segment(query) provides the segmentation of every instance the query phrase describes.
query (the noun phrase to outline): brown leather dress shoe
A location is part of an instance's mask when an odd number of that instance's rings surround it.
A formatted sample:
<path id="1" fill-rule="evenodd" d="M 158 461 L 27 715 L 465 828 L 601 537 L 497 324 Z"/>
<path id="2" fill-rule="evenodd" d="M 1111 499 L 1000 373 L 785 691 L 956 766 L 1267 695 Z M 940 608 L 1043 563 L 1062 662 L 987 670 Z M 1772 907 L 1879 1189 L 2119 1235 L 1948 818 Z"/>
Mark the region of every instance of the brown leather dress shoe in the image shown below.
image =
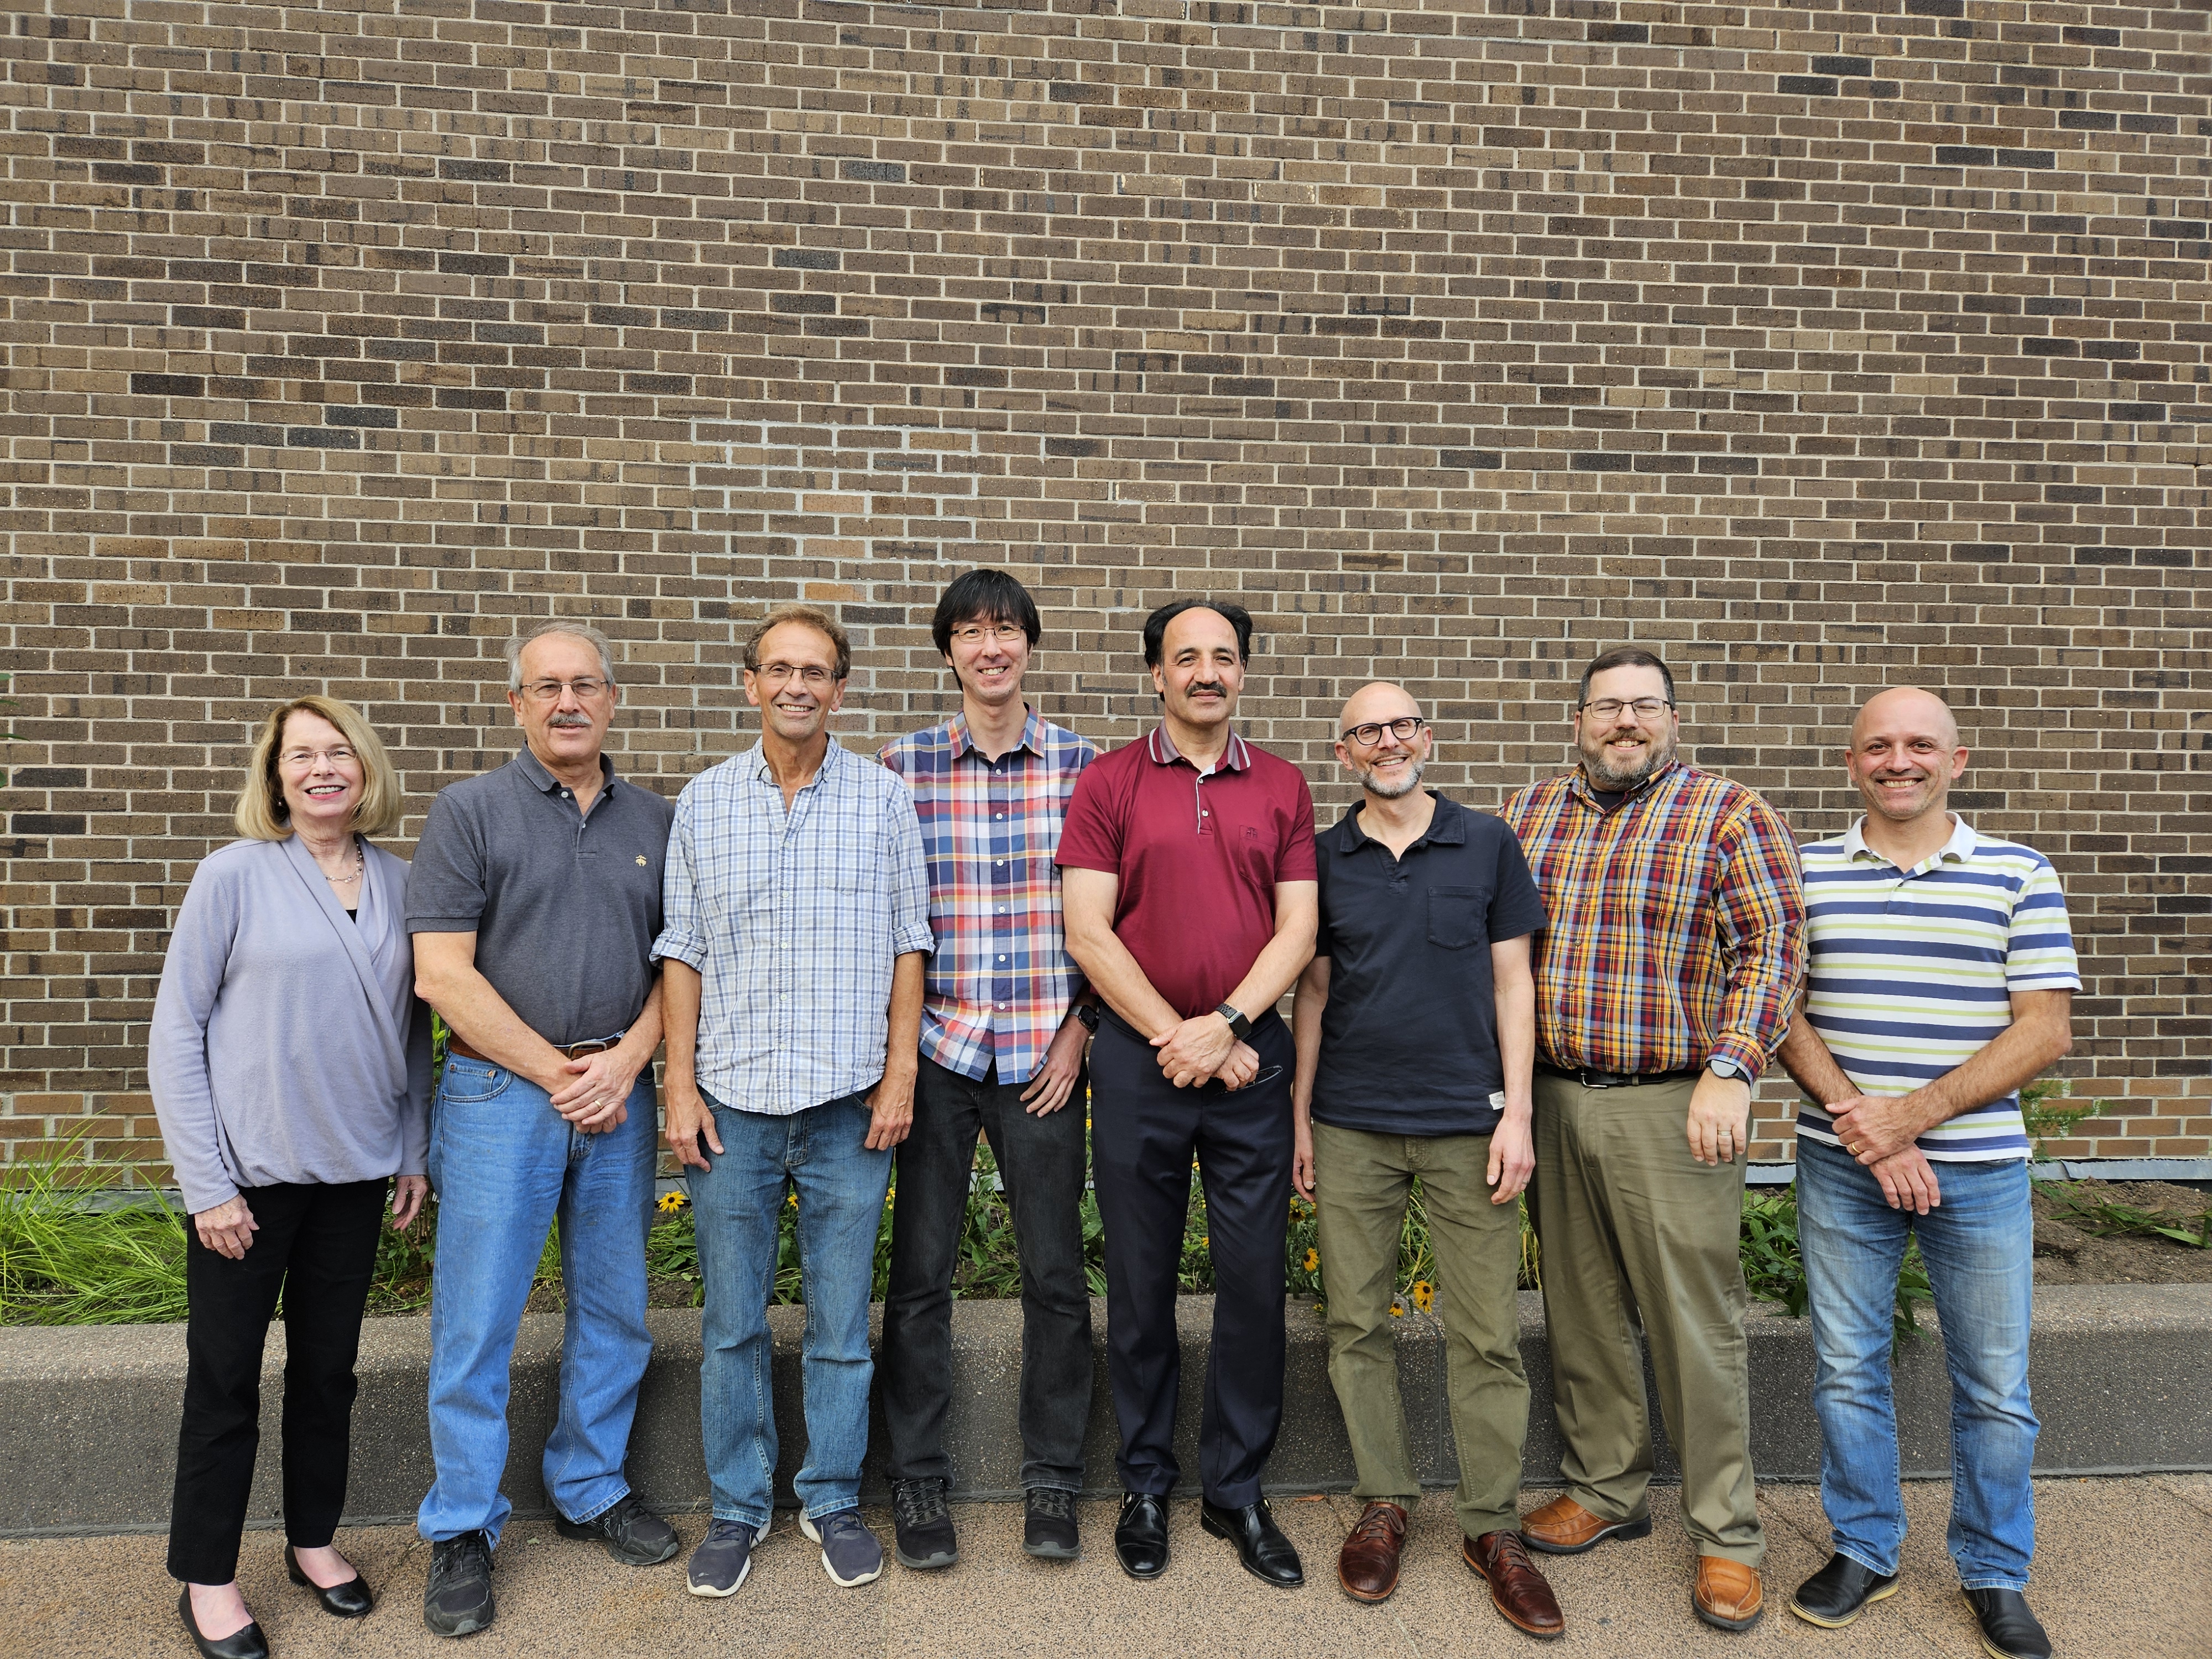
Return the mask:
<path id="1" fill-rule="evenodd" d="M 1339 1564 L 1340 1584 L 1346 1595 L 1363 1602 L 1380 1602 L 1389 1596 L 1396 1586 L 1408 1521 L 1407 1510 L 1396 1504 L 1374 1500 L 1368 1504 L 1341 1547 Z"/>
<path id="2" fill-rule="evenodd" d="M 1531 1560 L 1519 1533 L 1502 1528 L 1462 1542 L 1462 1556 L 1468 1565 L 1487 1582 L 1494 1607 L 1509 1623 L 1532 1637 L 1547 1640 L 1564 1634 L 1564 1620 L 1548 1582 Z"/>
<path id="3" fill-rule="evenodd" d="M 1652 1526 L 1648 1515 L 1620 1522 L 1607 1522 L 1593 1514 L 1564 1494 L 1521 1518 L 1520 1533 L 1531 1549 L 1553 1554 L 1577 1554 L 1586 1552 L 1607 1538 L 1639 1539 L 1649 1535 Z"/>
<path id="4" fill-rule="evenodd" d="M 1723 1558 L 1699 1556 L 1692 1598 L 1694 1612 L 1707 1624 L 1729 1631 L 1746 1631 L 1756 1624 L 1763 1615 L 1763 1591 L 1757 1569 Z"/>

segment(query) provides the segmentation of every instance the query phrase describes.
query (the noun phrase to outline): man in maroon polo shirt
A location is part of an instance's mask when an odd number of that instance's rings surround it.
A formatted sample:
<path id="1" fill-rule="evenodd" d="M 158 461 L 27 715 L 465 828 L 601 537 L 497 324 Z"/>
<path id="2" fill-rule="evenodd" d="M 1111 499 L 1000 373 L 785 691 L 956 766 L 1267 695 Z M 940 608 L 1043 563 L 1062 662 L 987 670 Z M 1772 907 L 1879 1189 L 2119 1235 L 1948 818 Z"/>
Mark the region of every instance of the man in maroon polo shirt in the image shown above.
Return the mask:
<path id="1" fill-rule="evenodd" d="M 1313 803 L 1298 769 L 1244 742 L 1230 727 L 1249 658 L 1251 618 L 1237 605 L 1186 599 L 1153 611 L 1143 628 L 1144 655 L 1163 705 L 1163 722 L 1146 739 L 1097 760 L 1077 782 L 1058 848 L 1067 947 L 1106 1006 L 1091 1051 L 1093 1180 L 1105 1232 L 1109 1375 L 1121 1437 L 1118 1463 L 1125 1491 L 1115 1540 L 1120 1563 L 1135 1578 L 1157 1577 L 1169 1560 L 1165 1500 L 1181 1475 L 1172 1442 L 1180 1370 L 1175 1299 L 1193 1155 L 1203 1183 L 1217 1296 L 1199 1442 L 1204 1528 L 1236 1544 L 1244 1568 L 1271 1584 L 1301 1585 L 1303 1566 L 1261 1497 L 1261 1474 L 1280 1425 L 1285 1356 L 1285 1252 L 1293 1150 L 1292 1037 L 1273 1009 L 1313 954 L 1318 908 Z"/>

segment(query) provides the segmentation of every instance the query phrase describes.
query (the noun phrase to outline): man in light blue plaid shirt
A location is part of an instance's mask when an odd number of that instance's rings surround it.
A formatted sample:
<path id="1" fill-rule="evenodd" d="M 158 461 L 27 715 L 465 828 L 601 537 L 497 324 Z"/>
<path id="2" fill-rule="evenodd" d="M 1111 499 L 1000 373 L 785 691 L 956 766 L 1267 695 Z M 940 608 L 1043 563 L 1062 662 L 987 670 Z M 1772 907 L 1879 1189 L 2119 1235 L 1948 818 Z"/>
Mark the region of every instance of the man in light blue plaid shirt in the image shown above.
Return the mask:
<path id="1" fill-rule="evenodd" d="M 827 736 L 849 674 L 850 648 L 840 624 L 823 611 L 793 605 L 764 617 L 745 645 L 745 692 L 763 714 L 762 741 L 689 783 L 677 805 L 664 877 L 664 927 L 653 949 L 665 972 L 666 1139 L 689 1173 L 705 1296 L 701 1413 L 714 1516 L 688 1569 L 693 1594 L 726 1597 L 740 1587 L 770 1520 L 777 1441 L 770 1400 L 770 1340 L 766 1318 L 787 1186 L 796 1217 L 809 1319 L 802 1363 L 808 1458 L 795 1480 L 804 1533 L 820 1544 L 829 1576 L 842 1587 L 869 1583 L 882 1571 L 882 1547 L 857 1515 L 872 1365 L 867 1337 L 873 1254 L 895 1147 L 911 1126 L 926 957 L 933 947 L 927 866 L 911 795 L 896 777 Z"/>

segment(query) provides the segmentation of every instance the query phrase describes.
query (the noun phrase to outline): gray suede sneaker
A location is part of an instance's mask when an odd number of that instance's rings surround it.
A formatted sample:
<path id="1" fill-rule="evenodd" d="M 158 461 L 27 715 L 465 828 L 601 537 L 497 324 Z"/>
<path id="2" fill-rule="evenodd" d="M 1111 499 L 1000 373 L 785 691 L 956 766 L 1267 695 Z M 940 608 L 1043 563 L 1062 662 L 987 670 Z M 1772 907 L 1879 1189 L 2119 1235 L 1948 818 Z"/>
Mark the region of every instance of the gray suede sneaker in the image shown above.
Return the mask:
<path id="1" fill-rule="evenodd" d="M 802 1514 L 799 1524 L 804 1535 L 820 1545 L 824 1568 L 833 1583 L 849 1589 L 872 1582 L 881 1575 L 884 1559 L 880 1543 L 861 1521 L 856 1510 L 845 1509 L 817 1520 Z"/>

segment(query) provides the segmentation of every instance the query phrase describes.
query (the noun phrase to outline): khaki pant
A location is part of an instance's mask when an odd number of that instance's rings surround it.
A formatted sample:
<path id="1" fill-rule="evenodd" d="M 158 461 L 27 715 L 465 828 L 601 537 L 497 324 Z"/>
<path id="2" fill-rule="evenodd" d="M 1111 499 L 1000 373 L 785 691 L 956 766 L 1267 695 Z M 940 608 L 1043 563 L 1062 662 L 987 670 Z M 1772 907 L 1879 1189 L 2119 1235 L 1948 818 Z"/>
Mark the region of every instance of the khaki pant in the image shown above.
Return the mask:
<path id="1" fill-rule="evenodd" d="M 1437 1276 L 1436 1304 L 1446 1334 L 1449 1405 L 1461 1470 L 1455 1501 L 1460 1522 L 1468 1537 L 1515 1527 L 1529 1394 L 1519 1353 L 1516 1293 L 1519 1257 L 1518 1205 L 1492 1205 L 1486 1182 L 1489 1136 L 1408 1137 L 1314 1125 L 1318 1235 L 1330 1346 L 1329 1375 L 1343 1413 L 1358 1474 L 1354 1496 L 1413 1506 L 1419 1496 L 1398 1384 L 1391 1304 L 1411 1179 L 1421 1178 Z"/>
<path id="2" fill-rule="evenodd" d="M 1534 1080 L 1535 1172 L 1529 1197 L 1541 1247 L 1541 1274 L 1566 1480 L 1573 1500 L 1606 1521 L 1644 1516 L 1653 1455 L 1637 1332 L 1649 1345 L 1664 1420 L 1682 1467 L 1684 1525 L 1700 1552 L 1756 1566 L 1765 1550 L 1748 1445 L 1748 1381 L 1743 1320 L 1748 1299 L 1738 1250 L 1746 1164 L 1700 1164 L 1690 1155 L 1685 1129 L 1692 1081 L 1595 1091 L 1540 1070 Z"/>

